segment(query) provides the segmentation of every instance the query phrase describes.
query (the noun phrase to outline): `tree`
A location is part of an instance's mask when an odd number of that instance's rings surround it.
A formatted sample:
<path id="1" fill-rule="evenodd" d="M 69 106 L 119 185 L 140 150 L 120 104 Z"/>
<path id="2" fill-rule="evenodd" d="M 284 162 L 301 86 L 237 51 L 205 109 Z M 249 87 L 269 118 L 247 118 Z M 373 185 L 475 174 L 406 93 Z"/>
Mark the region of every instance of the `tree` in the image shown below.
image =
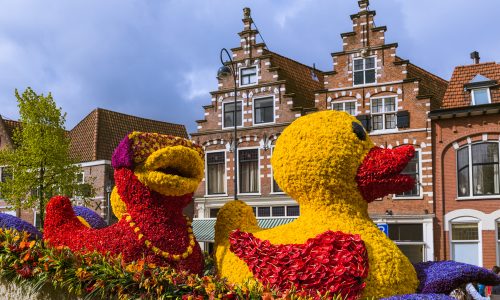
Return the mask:
<path id="1" fill-rule="evenodd" d="M 42 94 L 37 95 L 31 88 L 27 88 L 21 96 L 16 88 L 15 95 L 18 102 L 21 126 L 15 129 L 13 135 L 14 148 L 0 151 L 0 165 L 9 166 L 10 175 L 5 178 L 4 182 L 0 182 L 0 191 L 5 201 L 16 209 L 36 208 L 40 214 L 41 227 L 43 226 L 45 207 L 50 197 L 59 194 L 71 197 L 77 196 L 85 198 L 93 196 L 94 191 L 90 184 L 82 185 L 77 180 L 81 170 L 69 156 L 69 149 L 70 141 L 64 128 L 66 114 L 62 113 L 62 109 L 57 107 L 50 93 L 46 97 Z"/>

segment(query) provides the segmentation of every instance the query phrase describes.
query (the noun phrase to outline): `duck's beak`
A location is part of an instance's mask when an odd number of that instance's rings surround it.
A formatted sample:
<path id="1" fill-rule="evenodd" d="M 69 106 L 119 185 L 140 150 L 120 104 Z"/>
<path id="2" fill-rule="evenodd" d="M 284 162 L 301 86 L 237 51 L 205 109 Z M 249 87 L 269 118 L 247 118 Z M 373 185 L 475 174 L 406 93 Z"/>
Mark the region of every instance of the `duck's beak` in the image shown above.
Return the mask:
<path id="1" fill-rule="evenodd" d="M 378 147 L 373 147 L 364 159 L 362 164 L 359 166 L 356 178 L 359 190 L 366 201 L 371 202 L 376 199 L 391 194 L 401 193 L 412 189 L 415 183 L 414 179 L 409 176 L 399 174 L 406 166 L 410 160 L 414 157 L 415 153 L 413 146 L 403 146 L 392 149 L 385 149 Z"/>

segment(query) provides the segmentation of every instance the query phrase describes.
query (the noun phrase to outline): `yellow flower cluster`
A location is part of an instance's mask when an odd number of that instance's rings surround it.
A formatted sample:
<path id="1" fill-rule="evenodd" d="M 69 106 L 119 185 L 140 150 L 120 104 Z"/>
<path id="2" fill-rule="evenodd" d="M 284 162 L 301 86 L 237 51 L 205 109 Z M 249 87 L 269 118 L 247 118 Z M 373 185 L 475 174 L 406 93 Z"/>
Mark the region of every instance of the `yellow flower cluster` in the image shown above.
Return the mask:
<path id="1" fill-rule="evenodd" d="M 153 245 L 151 241 L 145 238 L 141 231 L 139 226 L 134 222 L 133 222 L 132 218 L 129 214 L 125 213 L 122 215 L 126 216 L 125 220 L 127 221 L 129 225 L 136 234 L 139 241 L 143 240 L 144 245 L 153 252 L 157 255 L 163 256 L 164 258 L 169 259 L 176 261 L 183 259 L 185 259 L 191 255 L 196 242 L 191 225 L 191 221 L 190 221 L 189 217 L 185 216 L 187 223 L 187 228 L 189 240 L 189 244 L 184 252 L 180 254 L 174 254 L 164 251 Z"/>
<path id="2" fill-rule="evenodd" d="M 91 228 L 90 224 L 82 217 L 81 216 L 77 216 L 78 220 L 84 225 L 89 228 Z"/>
<path id="3" fill-rule="evenodd" d="M 111 194 L 110 199 L 112 210 L 117 219 L 120 220 L 122 216 L 127 210 L 126 204 L 125 203 L 121 198 L 116 187 L 116 185 L 113 189 Z"/>
<path id="4" fill-rule="evenodd" d="M 190 148 L 180 145 L 176 145 L 159 149 L 149 155 L 146 159 L 143 164 L 139 165 L 135 168 L 134 172 L 138 179 L 145 185 L 159 193 L 169 196 L 181 196 L 195 191 L 204 175 L 204 166 L 203 159 L 195 148 Z M 175 171 L 179 174 L 170 174 L 163 172 L 170 169 Z"/>
<path id="5" fill-rule="evenodd" d="M 360 121 L 346 113 L 334 111 L 323 111 L 299 118 L 286 128 L 279 137 L 272 158 L 273 174 L 279 186 L 300 204 L 301 214 L 296 221 L 272 229 L 262 230 L 258 228 L 251 209 L 241 201 L 228 203 L 219 212 L 216 227 L 216 258 L 219 275 L 228 278 L 229 282 L 240 284 L 253 277 L 245 263 L 229 251 L 228 236 L 230 231 L 238 228 L 243 231 L 252 232 L 259 239 L 268 240 L 273 244 L 300 244 L 328 230 L 360 235 L 368 250 L 370 272 L 366 280 L 366 287 L 363 292 L 363 297 L 381 298 L 392 295 L 414 293 L 418 284 L 415 270 L 408 259 L 391 240 L 382 233 L 368 216 L 367 204 L 358 190 L 355 178 L 359 166 L 368 152 L 374 146 L 368 135 L 364 141 L 360 140 L 354 132 L 352 123 Z"/>

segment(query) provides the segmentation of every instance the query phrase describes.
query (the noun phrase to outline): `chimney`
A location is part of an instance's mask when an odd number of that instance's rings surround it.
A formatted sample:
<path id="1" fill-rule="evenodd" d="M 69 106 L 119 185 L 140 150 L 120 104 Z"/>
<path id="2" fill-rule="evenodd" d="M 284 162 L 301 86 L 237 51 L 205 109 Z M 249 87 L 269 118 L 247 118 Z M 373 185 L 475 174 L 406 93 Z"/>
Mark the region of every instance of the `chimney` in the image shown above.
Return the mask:
<path id="1" fill-rule="evenodd" d="M 479 52 L 477 51 L 475 51 L 471 53 L 470 56 L 473 61 L 474 64 L 479 64 L 480 60 Z"/>
<path id="2" fill-rule="evenodd" d="M 359 2 L 358 0 L 358 5 L 360 9 L 360 11 L 367 11 L 368 9 L 369 4 L 369 0 L 360 0 Z"/>

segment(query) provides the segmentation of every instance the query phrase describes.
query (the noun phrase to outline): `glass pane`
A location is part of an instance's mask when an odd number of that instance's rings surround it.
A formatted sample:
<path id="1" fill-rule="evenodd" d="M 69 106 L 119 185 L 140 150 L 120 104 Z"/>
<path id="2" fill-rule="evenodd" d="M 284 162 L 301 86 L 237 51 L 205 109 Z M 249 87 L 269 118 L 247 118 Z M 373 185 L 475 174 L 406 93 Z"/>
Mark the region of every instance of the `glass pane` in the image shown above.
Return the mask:
<path id="1" fill-rule="evenodd" d="M 419 185 L 419 157 L 418 152 L 416 152 L 414 157 L 413 158 L 407 165 L 403 171 L 400 173 L 405 175 L 410 176 L 415 180 L 415 184 L 412 190 L 404 192 L 400 194 L 395 195 L 398 196 L 419 196 L 420 192 Z"/>
<path id="2" fill-rule="evenodd" d="M 374 69 L 370 70 L 365 71 L 365 83 L 367 84 L 376 82 L 375 81 L 375 75 L 376 73 Z"/>
<path id="3" fill-rule="evenodd" d="M 258 177 L 259 173 L 258 166 L 258 149 L 250 149 L 246 150 L 240 150 L 238 158 L 240 163 L 239 164 L 239 185 L 241 193 L 256 193 L 259 191 L 258 186 Z"/>
<path id="4" fill-rule="evenodd" d="M 207 180 L 208 194 L 223 194 L 225 191 L 224 173 L 225 165 L 226 164 L 223 163 L 219 164 L 215 164 L 207 165 Z"/>
<path id="5" fill-rule="evenodd" d="M 470 195 L 469 188 L 469 169 L 470 168 L 466 167 L 464 168 L 458 172 L 458 195 L 461 197 L 468 196 Z"/>
<path id="6" fill-rule="evenodd" d="M 397 245 L 400 250 L 408 257 L 411 263 L 418 263 L 423 262 L 424 258 L 424 245 Z"/>
<path id="7" fill-rule="evenodd" d="M 499 143 L 479 143 L 481 144 L 476 144 L 472 145 L 472 160 L 473 164 L 478 163 L 485 163 L 498 162 L 499 157 L 498 148 Z"/>
<path id="8" fill-rule="evenodd" d="M 494 164 L 473 165 L 473 189 L 474 195 L 488 195 L 499 194 L 499 167 L 498 162 Z"/>
<path id="9" fill-rule="evenodd" d="M 423 241 L 423 224 L 388 224 L 389 228 L 389 239 L 396 241 Z"/>
<path id="10" fill-rule="evenodd" d="M 356 102 L 346 102 L 345 105 L 345 111 L 349 113 L 351 115 L 355 115 L 356 109 Z"/>
<path id="11" fill-rule="evenodd" d="M 497 222 L 497 238 L 500 242 L 500 222 Z"/>
<path id="12" fill-rule="evenodd" d="M 385 112 L 391 112 L 396 111 L 395 100 L 395 98 L 385 98 L 384 101 L 385 102 L 384 109 Z"/>
<path id="13" fill-rule="evenodd" d="M 253 84 L 251 83 L 256 83 L 257 76 L 256 75 L 256 68 L 254 67 L 251 68 L 241 69 L 240 77 L 240 81 L 242 85 Z"/>
<path id="14" fill-rule="evenodd" d="M 363 71 L 357 71 L 355 72 L 354 73 L 354 83 L 355 85 L 359 85 L 364 83 L 364 77 L 363 79 L 364 73 Z"/>
<path id="15" fill-rule="evenodd" d="M 452 259 L 458 262 L 466 263 L 474 265 L 478 265 L 479 261 L 478 260 L 479 248 L 478 243 L 453 243 L 452 246 Z"/>
<path id="16" fill-rule="evenodd" d="M 224 110 L 224 126 L 226 127 L 230 127 L 234 126 L 234 121 L 233 123 L 234 115 L 234 103 L 226 103 L 223 108 Z M 236 113 L 237 121 L 237 126 L 241 126 L 242 124 L 242 116 L 241 112 L 242 106 L 242 102 L 240 101 L 241 102 L 237 102 L 237 109 Z"/>
<path id="17" fill-rule="evenodd" d="M 385 129 L 392 129 L 396 128 L 396 114 L 386 114 L 385 117 Z"/>
<path id="18" fill-rule="evenodd" d="M 273 178 L 273 191 L 274 193 L 278 193 L 283 192 L 282 190 Z"/>
<path id="19" fill-rule="evenodd" d="M 214 209 L 213 207 L 211 210 L 210 208 L 210 218 L 217 218 L 217 215 L 220 209 L 218 208 Z"/>
<path id="20" fill-rule="evenodd" d="M 241 74 L 244 75 L 254 74 L 256 73 L 256 69 L 254 66 L 253 68 L 249 68 L 243 69 L 241 70 Z"/>
<path id="21" fill-rule="evenodd" d="M 454 241 L 471 240 L 478 240 L 478 224 L 476 223 L 454 223 L 456 224 L 452 224 L 452 240 Z"/>
<path id="22" fill-rule="evenodd" d="M 379 113 L 383 112 L 383 99 L 373 99 L 372 102 L 371 112 L 374 113 Z"/>
<path id="23" fill-rule="evenodd" d="M 270 207 L 258 207 L 258 217 L 270 217 Z"/>
<path id="24" fill-rule="evenodd" d="M 372 58 L 366 58 L 365 61 L 365 69 L 371 69 L 375 68 L 375 57 L 370 57 Z"/>
<path id="25" fill-rule="evenodd" d="M 488 90 L 489 89 L 477 89 L 479 90 L 474 90 L 472 91 L 474 95 L 473 96 L 475 105 L 487 104 L 489 103 Z"/>
<path id="26" fill-rule="evenodd" d="M 463 168 L 464 167 L 468 166 L 469 162 L 469 151 L 468 147 L 465 147 L 457 151 L 458 160 L 457 165 L 458 163 L 458 168 L 459 170 Z"/>
<path id="27" fill-rule="evenodd" d="M 372 117 L 373 121 L 373 127 L 372 125 L 373 130 L 382 130 L 383 128 L 383 116 L 381 115 L 376 115 Z"/>
<path id="28" fill-rule="evenodd" d="M 256 124 L 261 123 L 273 122 L 274 120 L 273 102 L 273 98 L 267 98 L 265 99 L 261 99 L 255 100 L 254 105 L 255 122 Z"/>
<path id="29" fill-rule="evenodd" d="M 224 163 L 225 155 L 225 153 L 223 152 L 215 152 L 211 153 L 207 153 L 207 163 L 208 165 L 213 164 L 217 164 Z"/>
<path id="30" fill-rule="evenodd" d="M 279 206 L 277 207 L 272 207 L 272 215 L 273 217 L 276 216 L 278 217 L 285 216 L 285 207 L 283 206 Z"/>
<path id="31" fill-rule="evenodd" d="M 300 215 L 300 211 L 299 206 L 287 206 L 287 216 L 298 216 Z"/>
<path id="32" fill-rule="evenodd" d="M 354 60 L 354 70 L 356 71 L 363 70 L 363 59 L 358 59 Z"/>
<path id="33" fill-rule="evenodd" d="M 335 110 L 339 111 L 343 111 L 343 103 L 332 103 L 332 109 Z"/>

